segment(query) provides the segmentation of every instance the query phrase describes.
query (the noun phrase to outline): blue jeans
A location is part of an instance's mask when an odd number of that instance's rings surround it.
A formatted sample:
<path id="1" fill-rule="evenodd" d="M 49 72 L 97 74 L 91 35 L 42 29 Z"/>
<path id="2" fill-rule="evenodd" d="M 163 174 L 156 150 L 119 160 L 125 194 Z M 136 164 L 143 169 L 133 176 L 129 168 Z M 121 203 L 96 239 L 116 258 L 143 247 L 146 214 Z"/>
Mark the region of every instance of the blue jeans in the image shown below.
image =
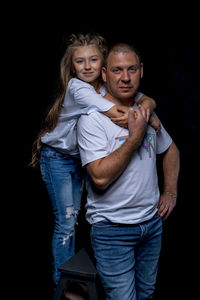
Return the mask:
<path id="1" fill-rule="evenodd" d="M 41 152 L 40 165 L 41 174 L 46 186 L 51 201 L 54 217 L 55 215 L 55 226 L 52 240 L 53 268 L 53 276 L 54 284 L 57 285 L 60 278 L 60 273 L 58 270 L 59 266 L 72 257 L 75 252 L 75 225 L 77 221 L 77 217 L 80 207 L 83 183 L 83 177 L 81 171 L 81 163 L 79 159 L 68 155 L 64 155 L 49 147 L 43 147 Z"/>
<path id="2" fill-rule="evenodd" d="M 155 216 L 154 218 L 146 222 L 134 225 L 115 224 L 108 221 L 103 221 L 92 225 L 91 232 L 91 239 L 95 257 L 96 259 L 96 266 L 106 295 L 106 299 L 121 300 L 142 300 L 153 299 L 161 247 L 162 223 L 161 217 Z"/>

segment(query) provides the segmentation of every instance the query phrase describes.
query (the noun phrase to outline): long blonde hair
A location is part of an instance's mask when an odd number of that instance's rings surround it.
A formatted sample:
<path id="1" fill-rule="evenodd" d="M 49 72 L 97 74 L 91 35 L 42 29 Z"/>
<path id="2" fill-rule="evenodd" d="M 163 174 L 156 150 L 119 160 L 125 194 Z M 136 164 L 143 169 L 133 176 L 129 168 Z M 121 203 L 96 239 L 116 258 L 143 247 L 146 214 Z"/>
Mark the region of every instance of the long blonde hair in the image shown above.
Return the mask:
<path id="1" fill-rule="evenodd" d="M 30 165 L 34 167 L 38 164 L 40 158 L 40 154 L 42 146 L 41 137 L 47 133 L 52 131 L 56 127 L 58 120 L 59 115 L 64 99 L 68 83 L 71 78 L 76 76 L 73 70 L 73 65 L 72 60 L 73 54 L 76 49 L 81 46 L 95 45 L 99 50 L 102 56 L 102 64 L 104 61 L 107 51 L 106 41 L 101 35 L 88 33 L 87 35 L 81 34 L 71 34 L 67 42 L 67 47 L 65 52 L 61 60 L 60 67 L 60 91 L 58 96 L 57 96 L 53 105 L 49 111 L 44 121 L 44 125 L 35 141 L 34 140 L 32 151 L 32 159 Z"/>

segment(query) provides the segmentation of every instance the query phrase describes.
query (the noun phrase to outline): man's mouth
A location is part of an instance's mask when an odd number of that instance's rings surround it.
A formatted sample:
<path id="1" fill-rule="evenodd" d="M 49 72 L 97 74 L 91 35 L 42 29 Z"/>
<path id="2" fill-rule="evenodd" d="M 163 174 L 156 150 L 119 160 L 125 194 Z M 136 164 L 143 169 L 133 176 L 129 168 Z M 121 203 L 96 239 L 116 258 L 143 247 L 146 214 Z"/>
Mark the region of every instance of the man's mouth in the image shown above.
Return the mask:
<path id="1" fill-rule="evenodd" d="M 132 86 L 123 86 L 119 87 L 120 89 L 124 91 L 128 91 L 133 88 L 132 87 Z"/>

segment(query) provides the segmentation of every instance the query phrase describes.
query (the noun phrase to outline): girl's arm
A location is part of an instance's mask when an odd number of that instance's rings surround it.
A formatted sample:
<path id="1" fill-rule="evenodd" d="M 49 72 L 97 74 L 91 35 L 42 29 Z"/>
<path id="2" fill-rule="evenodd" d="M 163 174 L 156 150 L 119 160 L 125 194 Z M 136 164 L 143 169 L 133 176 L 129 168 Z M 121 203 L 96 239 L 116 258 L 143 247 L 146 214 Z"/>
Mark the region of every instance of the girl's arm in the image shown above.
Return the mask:
<path id="1" fill-rule="evenodd" d="M 77 104 L 82 108 L 86 108 L 83 113 L 89 113 L 95 110 L 103 113 L 111 119 L 115 123 L 119 126 L 126 128 L 128 127 L 128 112 L 129 108 L 125 106 L 120 105 L 116 105 L 99 94 L 97 94 L 93 87 L 89 84 L 82 81 L 76 78 L 70 80 L 68 85 L 69 93 L 76 104 Z M 151 98 L 147 96 L 142 94 L 142 96 L 136 102 L 142 105 L 145 109 L 149 108 L 151 113 L 155 109 L 156 105 L 155 101 Z M 157 124 L 160 120 L 154 117 L 154 123 L 152 123 L 152 127 L 156 128 L 157 130 L 159 126 Z M 151 120 L 150 123 L 151 126 Z"/>
<path id="2" fill-rule="evenodd" d="M 152 114 L 151 115 L 149 121 L 150 126 L 151 126 L 156 130 L 154 131 L 159 132 L 161 129 L 161 123 L 158 117 L 157 117 Z"/>
<path id="3" fill-rule="evenodd" d="M 88 83 L 82 81 L 76 78 L 72 78 L 69 82 L 67 88 L 69 96 L 74 103 L 80 108 L 80 111 L 84 109 L 83 113 L 85 114 L 91 112 L 91 107 L 93 112 L 95 110 L 101 112 L 102 112 L 110 110 L 114 105 L 115 104 L 111 102 L 96 92 L 94 88 Z M 67 99 L 66 101 L 66 107 L 67 105 Z"/>
<path id="4" fill-rule="evenodd" d="M 109 110 L 105 112 L 102 112 L 111 119 L 116 125 L 126 128 L 128 127 L 128 114 L 129 108 L 126 106 L 118 105 L 116 105 Z M 142 105 L 145 109 L 150 109 L 150 113 L 152 113 L 156 106 L 156 102 L 151 98 L 145 95 L 141 95 L 143 96 L 137 101 L 137 105 L 138 104 Z M 151 116 L 149 123 L 156 131 L 159 131 L 160 129 L 160 121 L 157 117 L 153 116 Z"/>
<path id="5" fill-rule="evenodd" d="M 150 113 L 154 112 L 153 111 L 156 107 L 156 102 L 151 98 L 145 95 L 143 95 L 139 100 L 137 103 L 137 104 L 141 104 L 145 109 L 150 109 Z"/>

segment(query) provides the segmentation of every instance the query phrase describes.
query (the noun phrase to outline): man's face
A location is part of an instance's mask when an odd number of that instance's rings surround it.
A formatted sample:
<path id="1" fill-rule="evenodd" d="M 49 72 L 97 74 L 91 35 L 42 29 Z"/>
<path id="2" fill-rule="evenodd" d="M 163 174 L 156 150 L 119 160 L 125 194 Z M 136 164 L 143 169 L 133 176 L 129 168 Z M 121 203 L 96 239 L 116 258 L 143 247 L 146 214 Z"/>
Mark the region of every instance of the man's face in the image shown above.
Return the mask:
<path id="1" fill-rule="evenodd" d="M 133 99 L 138 89 L 140 81 L 143 75 L 143 66 L 144 65 L 140 64 L 138 56 L 134 52 L 130 51 L 131 52 L 111 52 L 107 59 L 107 67 L 102 69 L 102 75 L 103 79 L 107 84 L 108 92 L 115 98 L 125 103 L 126 105 L 126 100 Z"/>

